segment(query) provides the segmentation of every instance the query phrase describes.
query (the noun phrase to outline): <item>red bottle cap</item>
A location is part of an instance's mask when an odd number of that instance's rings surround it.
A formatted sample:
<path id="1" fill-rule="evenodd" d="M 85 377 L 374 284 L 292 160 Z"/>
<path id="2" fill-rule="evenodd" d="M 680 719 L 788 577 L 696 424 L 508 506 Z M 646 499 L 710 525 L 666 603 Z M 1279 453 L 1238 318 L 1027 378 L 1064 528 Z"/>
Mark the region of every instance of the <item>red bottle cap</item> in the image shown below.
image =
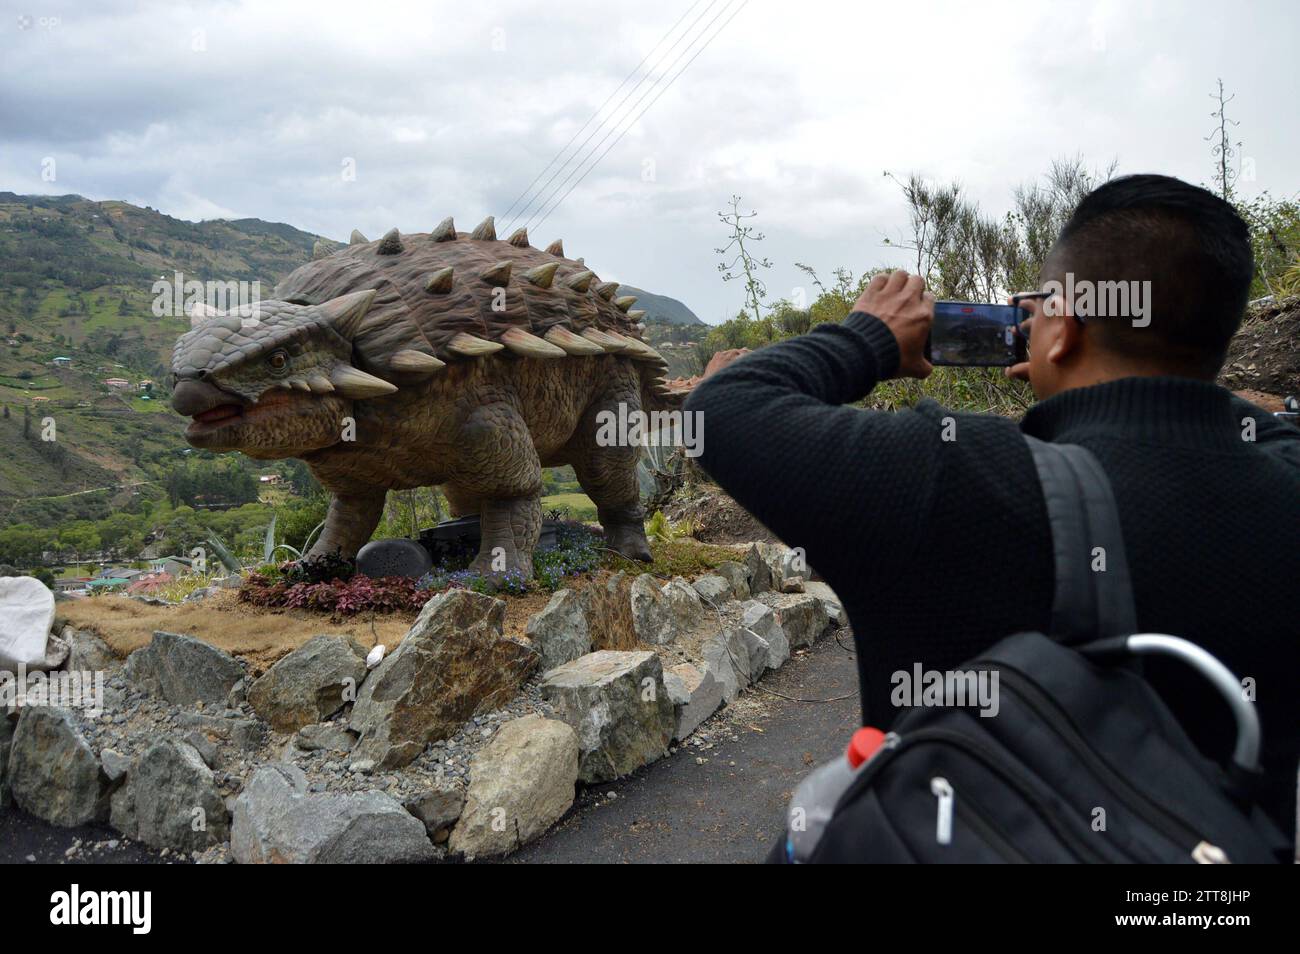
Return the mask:
<path id="1" fill-rule="evenodd" d="M 855 731 L 847 747 L 846 756 L 851 768 L 856 769 L 870 758 L 883 744 L 885 737 L 885 733 L 873 727 L 862 727 Z"/>

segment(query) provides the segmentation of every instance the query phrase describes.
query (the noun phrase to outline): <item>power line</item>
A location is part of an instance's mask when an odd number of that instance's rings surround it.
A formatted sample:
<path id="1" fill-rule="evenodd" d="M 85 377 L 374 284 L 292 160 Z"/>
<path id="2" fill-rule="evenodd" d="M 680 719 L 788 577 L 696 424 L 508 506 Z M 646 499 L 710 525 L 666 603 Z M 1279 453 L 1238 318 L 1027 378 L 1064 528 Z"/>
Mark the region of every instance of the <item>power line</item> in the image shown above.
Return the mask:
<path id="1" fill-rule="evenodd" d="M 717 0 L 709 0 L 704 9 L 699 14 L 673 43 L 659 60 L 651 66 L 645 75 L 641 77 L 634 86 L 627 91 L 614 108 L 609 116 L 604 119 L 592 130 L 578 147 L 551 175 L 541 187 L 518 212 L 511 219 L 507 224 L 505 228 L 507 230 L 527 212 L 537 200 L 547 189 L 558 175 L 565 170 L 574 159 L 580 155 L 594 136 L 601 131 L 612 118 L 614 119 L 613 126 L 615 127 L 622 122 L 622 118 L 616 118 L 619 112 L 630 97 L 653 75 L 658 66 L 664 62 L 668 57 L 686 37 L 692 33 L 699 22 L 717 2 Z M 578 162 L 579 167 L 590 157 L 591 152 L 581 158 Z M 651 89 L 660 81 L 662 74 L 651 84 Z M 688 10 L 678 22 L 679 24 L 692 11 Z M 581 134 L 582 130 L 580 130 L 572 137 L 575 139 Z M 673 29 L 669 31 L 669 35 L 676 29 L 676 23 Z M 592 152 L 599 147 L 599 142 L 596 147 L 593 147 Z M 703 29 L 706 31 L 713 21 Z M 545 170 L 536 178 L 540 179 Z M 612 99 L 614 94 L 611 94 L 610 99 Z M 649 55 L 645 58 L 649 60 Z M 696 41 L 692 40 L 692 44 Z M 728 4 L 731 1 L 727 0 Z M 641 68 L 638 65 L 638 70 Z M 615 94 L 618 92 L 615 89 Z M 605 108 L 602 105 L 601 109 Z M 566 145 L 565 149 L 569 148 Z M 596 112 L 599 114 L 600 110 Z M 641 62 L 644 63 L 645 59 Z M 537 181 L 535 178 L 534 183 Z"/>
<path id="2" fill-rule="evenodd" d="M 669 80 L 667 84 L 661 87 L 655 96 L 633 119 L 619 134 L 617 138 L 610 144 L 582 174 L 567 191 L 556 200 L 534 224 L 531 219 L 526 223 L 526 227 L 535 229 L 540 227 L 555 210 L 559 206 L 599 163 L 610 150 L 616 146 L 623 137 L 649 108 L 662 96 L 689 67 L 694 61 L 713 41 L 729 24 L 734 18 L 748 2 L 748 0 L 742 0 L 729 17 L 723 23 L 704 43 L 676 74 Z M 725 7 L 704 30 L 707 30 L 718 18 L 721 14 L 727 12 Z M 539 209 L 535 216 L 543 210 Z M 653 86 L 647 93 L 653 91 Z M 687 51 L 683 51 L 683 54 L 689 50 L 689 46 Z M 605 138 L 609 138 L 607 133 Z M 634 110 L 637 104 L 634 104 Z M 599 148 L 599 142 L 596 148 Z M 545 208 L 545 202 L 542 207 Z M 565 183 L 569 180 L 566 178 Z M 560 187 L 563 187 L 563 182 Z"/>
<path id="3" fill-rule="evenodd" d="M 578 130 L 573 135 L 569 141 L 563 146 L 519 196 L 514 201 L 501 217 L 503 221 L 513 211 L 520 201 L 530 192 L 532 188 L 587 127 L 599 115 L 618 92 L 641 68 L 660 46 L 676 29 L 701 0 L 694 0 L 691 7 L 681 16 L 629 74 Z"/>

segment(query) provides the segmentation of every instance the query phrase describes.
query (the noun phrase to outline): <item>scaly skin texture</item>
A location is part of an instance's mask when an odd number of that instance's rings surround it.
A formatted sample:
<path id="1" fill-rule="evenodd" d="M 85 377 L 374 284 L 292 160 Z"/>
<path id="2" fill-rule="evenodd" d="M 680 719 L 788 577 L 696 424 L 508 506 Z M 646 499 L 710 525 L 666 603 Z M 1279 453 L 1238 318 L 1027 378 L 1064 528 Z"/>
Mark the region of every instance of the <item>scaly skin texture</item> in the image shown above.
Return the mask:
<path id="1" fill-rule="evenodd" d="M 471 234 L 457 233 L 448 219 L 429 235 L 388 236 L 368 243 L 355 232 L 353 245 L 333 253 L 324 248 L 277 287 L 274 299 L 229 315 L 198 311 L 173 353 L 175 409 L 195 418 L 185 436 L 195 447 L 238 451 L 260 459 L 301 457 L 332 496 L 324 531 L 310 553 L 355 554 L 375 530 L 388 490 L 439 485 L 457 515 L 480 513 L 483 545 L 473 567 L 483 572 L 530 570 L 541 525 L 541 468 L 569 464 L 597 509 L 609 546 L 628 557 L 649 560 L 635 473 L 639 448 L 598 444 L 598 414 L 676 408 L 681 397 L 666 390 L 663 359 L 640 340 L 639 313 L 578 262 L 564 258 L 558 242 L 543 252 L 531 247 L 521 229 L 506 242 L 496 241 L 490 218 Z"/>

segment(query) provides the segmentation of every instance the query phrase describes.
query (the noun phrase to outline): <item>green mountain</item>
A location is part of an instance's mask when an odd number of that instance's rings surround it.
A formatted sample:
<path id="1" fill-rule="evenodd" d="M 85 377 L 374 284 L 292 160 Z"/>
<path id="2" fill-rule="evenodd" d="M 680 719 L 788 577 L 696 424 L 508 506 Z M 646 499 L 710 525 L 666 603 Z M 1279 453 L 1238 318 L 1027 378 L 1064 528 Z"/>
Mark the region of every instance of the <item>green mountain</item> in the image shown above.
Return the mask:
<path id="1" fill-rule="evenodd" d="M 648 292 L 636 287 L 624 284 L 619 286 L 617 294 L 621 296 L 628 295 L 635 296 L 638 300 L 634 307 L 647 311 L 646 322 L 660 322 L 676 325 L 705 325 L 700 318 L 683 303 L 677 299 Z"/>
<path id="2" fill-rule="evenodd" d="M 165 404 L 171 347 L 188 325 L 185 317 L 155 316 L 156 281 L 174 284 L 178 270 L 185 281 L 259 282 L 265 295 L 282 276 L 308 260 L 317 237 L 287 225 L 252 219 L 191 223 L 119 201 L 95 202 L 79 196 L 23 196 L 0 191 L 0 453 L 0 519 L 10 522 L 60 515 L 99 515 L 137 494 L 152 491 L 189 451 L 181 436 L 185 422 Z"/>

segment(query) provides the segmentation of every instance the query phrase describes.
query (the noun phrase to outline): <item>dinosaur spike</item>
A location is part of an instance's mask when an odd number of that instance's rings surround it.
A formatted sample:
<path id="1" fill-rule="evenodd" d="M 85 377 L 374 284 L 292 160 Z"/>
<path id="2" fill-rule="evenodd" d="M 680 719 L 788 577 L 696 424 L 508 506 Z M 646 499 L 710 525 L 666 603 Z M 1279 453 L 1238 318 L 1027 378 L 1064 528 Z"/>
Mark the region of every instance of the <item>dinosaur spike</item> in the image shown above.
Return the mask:
<path id="1" fill-rule="evenodd" d="M 613 300 L 613 304 L 618 308 L 626 313 L 637 300 L 635 296 L 623 296 Z"/>
<path id="2" fill-rule="evenodd" d="M 313 244 L 312 257 L 313 261 L 328 257 L 334 250 L 333 243 L 327 241 L 323 239 L 319 239 Z"/>
<path id="3" fill-rule="evenodd" d="M 393 355 L 389 362 L 389 367 L 392 371 L 415 373 L 430 373 L 438 370 L 446 366 L 444 362 L 433 356 L 419 350 L 402 350 Z"/>
<path id="4" fill-rule="evenodd" d="M 619 286 L 619 282 L 602 282 L 596 288 L 596 295 L 606 301 L 611 301 Z"/>
<path id="5" fill-rule="evenodd" d="M 495 264 L 483 272 L 481 277 L 485 282 L 498 287 L 502 287 L 508 284 L 511 275 L 512 261 L 505 260 Z"/>
<path id="6" fill-rule="evenodd" d="M 432 273 L 426 281 L 424 287 L 427 292 L 439 294 L 448 292 L 452 289 L 454 268 L 448 265 Z"/>
<path id="7" fill-rule="evenodd" d="M 551 243 L 546 247 L 545 251 L 550 254 L 557 257 L 565 257 L 561 240 L 557 239 Z"/>
<path id="8" fill-rule="evenodd" d="M 585 265 L 585 259 L 582 257 L 578 257 L 580 258 L 575 259 L 576 263 L 580 265 Z"/>
<path id="9" fill-rule="evenodd" d="M 347 364 L 339 364 L 331 371 L 330 380 L 335 389 L 344 397 L 352 399 L 363 399 L 391 394 L 398 390 L 397 386 Z"/>
<path id="10" fill-rule="evenodd" d="M 488 216 L 475 228 L 470 237 L 477 240 L 496 240 L 496 235 L 493 216 Z"/>
<path id="11" fill-rule="evenodd" d="M 509 329 L 501 335 L 501 341 L 512 351 L 525 357 L 542 358 L 564 358 L 567 353 L 561 348 L 529 333 L 520 328 L 515 327 Z"/>
<path id="12" fill-rule="evenodd" d="M 434 243 L 455 240 L 457 236 L 453 220 L 450 216 L 441 221 L 430 234 L 430 238 Z"/>
<path id="13" fill-rule="evenodd" d="M 313 393 L 329 393 L 335 390 L 333 385 L 328 378 L 321 374 L 317 373 L 313 373 L 308 376 L 307 382 L 310 388 Z"/>
<path id="14" fill-rule="evenodd" d="M 400 254 L 404 249 L 399 232 L 397 228 L 393 228 L 383 236 L 376 250 L 377 254 L 385 255 Z"/>
<path id="15" fill-rule="evenodd" d="M 587 328 L 581 332 L 581 336 L 601 346 L 604 351 L 611 353 L 618 353 L 626 350 L 629 346 L 626 339 L 617 339 L 613 336 L 596 328 Z"/>
<path id="16" fill-rule="evenodd" d="M 289 381 L 292 388 L 297 390 L 310 392 L 311 388 L 307 381 L 303 379 L 294 378 Z"/>
<path id="17" fill-rule="evenodd" d="M 376 295 L 376 290 L 369 289 L 348 294 L 332 299 L 317 306 L 325 318 L 334 325 L 335 330 L 349 341 L 359 328 L 360 324 Z"/>
<path id="18" fill-rule="evenodd" d="M 559 266 L 559 262 L 551 262 L 531 269 L 524 274 L 524 278 L 533 285 L 542 288 L 550 288 L 555 274 Z"/>
<path id="19" fill-rule="evenodd" d="M 644 310 L 630 310 L 626 312 L 629 319 L 635 322 L 639 321 L 648 313 Z"/>
<path id="20" fill-rule="evenodd" d="M 562 326 L 556 325 L 546 332 L 544 339 L 561 348 L 568 354 L 574 356 L 586 356 L 604 354 L 605 350 L 599 344 L 575 334 Z"/>
<path id="21" fill-rule="evenodd" d="M 451 351 L 463 357 L 475 358 L 502 350 L 503 345 L 497 342 L 489 341 L 488 341 L 463 332 L 456 334 L 448 343 L 447 347 Z"/>
<path id="22" fill-rule="evenodd" d="M 625 354 L 635 360 L 651 362 L 664 362 L 663 357 L 654 349 L 640 340 L 619 335 L 630 344 Z"/>
<path id="23" fill-rule="evenodd" d="M 359 230 L 355 229 L 351 232 L 349 243 L 350 245 L 367 244 L 369 241 Z"/>
<path id="24" fill-rule="evenodd" d="M 581 293 L 587 291 L 595 275 L 589 270 L 583 270 L 567 277 L 563 280 L 565 285 L 574 290 Z"/>
<path id="25" fill-rule="evenodd" d="M 513 232 L 507 240 L 510 245 L 521 248 L 529 248 L 529 242 L 526 228 L 521 227 Z"/>

